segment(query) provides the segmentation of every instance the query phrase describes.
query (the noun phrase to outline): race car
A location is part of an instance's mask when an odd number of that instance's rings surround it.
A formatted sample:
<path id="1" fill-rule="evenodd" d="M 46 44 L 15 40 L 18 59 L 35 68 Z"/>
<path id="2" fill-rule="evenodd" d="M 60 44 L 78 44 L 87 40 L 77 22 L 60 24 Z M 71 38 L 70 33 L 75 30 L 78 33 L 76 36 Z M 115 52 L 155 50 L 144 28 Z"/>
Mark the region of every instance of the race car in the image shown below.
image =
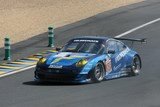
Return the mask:
<path id="1" fill-rule="evenodd" d="M 142 64 L 140 56 L 137 52 L 131 49 L 120 40 L 137 41 L 142 42 L 146 41 L 143 39 L 139 39 L 113 38 L 104 37 L 90 36 L 82 36 L 84 37 L 80 37 L 74 38 L 69 41 L 60 49 L 61 48 L 56 48 L 57 52 L 42 57 L 37 63 L 36 69 L 35 72 L 35 80 L 38 81 L 44 82 L 48 81 L 55 82 L 70 82 L 77 83 L 96 82 L 100 82 L 104 80 L 122 77 L 123 76 L 134 76 L 139 74 L 142 66 Z"/>

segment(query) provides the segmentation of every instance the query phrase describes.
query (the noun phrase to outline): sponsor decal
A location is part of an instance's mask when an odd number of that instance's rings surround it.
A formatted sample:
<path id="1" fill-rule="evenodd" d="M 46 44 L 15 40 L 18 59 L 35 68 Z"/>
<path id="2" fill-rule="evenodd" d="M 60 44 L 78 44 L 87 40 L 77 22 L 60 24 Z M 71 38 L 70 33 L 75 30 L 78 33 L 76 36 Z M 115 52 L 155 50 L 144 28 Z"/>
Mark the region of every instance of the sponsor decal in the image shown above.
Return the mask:
<path id="1" fill-rule="evenodd" d="M 86 42 L 97 43 L 100 41 L 96 40 L 85 40 L 82 39 L 78 40 L 74 40 L 74 42 Z"/>
<path id="2" fill-rule="evenodd" d="M 55 65 L 51 65 L 47 68 L 51 68 L 60 69 L 63 67 L 61 66 Z"/>
<path id="3" fill-rule="evenodd" d="M 120 53 L 115 59 L 115 61 L 116 63 L 120 61 L 129 51 L 128 47 L 127 49 L 121 52 Z"/>
<path id="4" fill-rule="evenodd" d="M 114 66 L 113 69 L 115 71 L 122 66 L 121 65 L 120 63 L 118 66 Z"/>
<path id="5" fill-rule="evenodd" d="M 105 68 L 107 73 L 111 72 L 112 70 L 111 59 L 107 59 L 105 62 Z"/>
<path id="6" fill-rule="evenodd" d="M 119 75 L 114 75 L 110 78 L 115 78 L 119 77 Z"/>

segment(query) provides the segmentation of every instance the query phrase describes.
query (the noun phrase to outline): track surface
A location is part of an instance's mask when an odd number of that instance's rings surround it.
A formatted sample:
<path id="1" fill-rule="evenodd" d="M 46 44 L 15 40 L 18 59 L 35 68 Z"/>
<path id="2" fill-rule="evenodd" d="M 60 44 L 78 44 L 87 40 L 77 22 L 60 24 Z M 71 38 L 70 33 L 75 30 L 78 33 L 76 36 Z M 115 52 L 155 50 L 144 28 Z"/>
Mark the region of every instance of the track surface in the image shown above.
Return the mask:
<path id="1" fill-rule="evenodd" d="M 160 49 L 159 45 L 160 39 L 160 21 L 130 34 L 125 37 L 142 38 L 148 38 L 148 42 L 146 45 L 138 46 L 136 45 L 135 47 L 141 54 L 143 61 L 143 67 L 141 75 L 134 77 L 116 79 L 107 81 L 97 84 L 76 85 L 54 84 L 46 84 L 38 85 L 33 82 L 33 73 L 34 69 L 32 69 L 13 75 L 6 77 L 0 79 L 0 106 L 3 107 L 76 107 L 124 107 L 160 107 L 160 71 L 159 73 L 160 68 L 159 64 L 160 58 Z M 131 7 L 126 7 L 130 10 L 121 12 L 114 10 L 111 15 L 106 17 L 106 13 L 96 16 L 95 20 L 77 27 L 68 30 L 61 34 L 61 38 L 64 35 L 63 41 L 65 41 L 73 35 L 99 35 L 109 35 L 114 36 L 124 32 L 132 28 L 140 25 L 148 21 L 150 21 L 160 17 L 160 2 L 152 0 L 151 2 L 146 1 L 146 2 L 131 6 Z M 132 7 L 135 8 L 130 9 Z"/>

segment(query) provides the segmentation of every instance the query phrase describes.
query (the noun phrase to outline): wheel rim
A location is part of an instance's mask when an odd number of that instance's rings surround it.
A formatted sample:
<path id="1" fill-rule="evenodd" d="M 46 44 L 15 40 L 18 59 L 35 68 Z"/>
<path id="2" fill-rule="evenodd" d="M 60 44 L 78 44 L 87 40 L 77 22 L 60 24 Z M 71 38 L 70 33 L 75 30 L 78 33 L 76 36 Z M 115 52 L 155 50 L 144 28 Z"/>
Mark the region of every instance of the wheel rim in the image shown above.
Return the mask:
<path id="1" fill-rule="evenodd" d="M 103 65 L 102 64 L 98 64 L 95 69 L 95 76 L 97 80 L 101 81 L 103 78 Z"/>
<path id="2" fill-rule="evenodd" d="M 136 57 L 134 60 L 133 64 L 132 69 L 135 74 L 138 74 L 140 71 L 140 62 L 138 58 Z"/>

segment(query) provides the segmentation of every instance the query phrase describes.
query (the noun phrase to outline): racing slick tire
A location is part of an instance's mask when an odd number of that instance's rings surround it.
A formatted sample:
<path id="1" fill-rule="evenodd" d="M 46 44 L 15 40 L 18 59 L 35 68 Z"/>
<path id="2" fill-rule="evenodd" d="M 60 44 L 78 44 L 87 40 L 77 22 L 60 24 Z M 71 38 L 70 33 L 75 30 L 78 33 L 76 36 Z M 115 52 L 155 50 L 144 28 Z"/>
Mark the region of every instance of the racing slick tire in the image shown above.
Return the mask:
<path id="1" fill-rule="evenodd" d="M 92 82 L 95 83 L 101 82 L 104 78 L 104 74 L 105 72 L 103 63 L 99 62 L 98 62 L 95 67 L 90 73 L 90 77 Z"/>
<path id="2" fill-rule="evenodd" d="M 134 76 L 139 75 L 141 68 L 141 60 L 139 56 L 137 55 L 135 55 L 133 59 L 131 67 L 130 76 Z"/>

